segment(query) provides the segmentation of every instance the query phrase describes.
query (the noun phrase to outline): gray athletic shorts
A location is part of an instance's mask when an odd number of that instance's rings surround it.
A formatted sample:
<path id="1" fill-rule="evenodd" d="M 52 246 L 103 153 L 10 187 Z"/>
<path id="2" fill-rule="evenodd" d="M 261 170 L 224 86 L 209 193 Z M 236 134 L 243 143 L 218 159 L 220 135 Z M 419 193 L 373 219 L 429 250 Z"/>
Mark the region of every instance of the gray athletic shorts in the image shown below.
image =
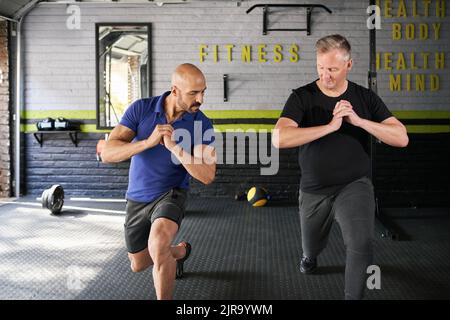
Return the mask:
<path id="1" fill-rule="evenodd" d="M 151 225 L 157 218 L 166 218 L 172 220 L 180 226 L 185 213 L 185 206 L 187 195 L 187 189 L 174 188 L 162 195 L 152 202 L 146 203 L 138 202 L 131 200 L 127 200 L 126 209 L 126 216 L 124 225 L 125 233 L 125 240 L 128 252 L 132 253 L 136 253 L 147 248 Z"/>

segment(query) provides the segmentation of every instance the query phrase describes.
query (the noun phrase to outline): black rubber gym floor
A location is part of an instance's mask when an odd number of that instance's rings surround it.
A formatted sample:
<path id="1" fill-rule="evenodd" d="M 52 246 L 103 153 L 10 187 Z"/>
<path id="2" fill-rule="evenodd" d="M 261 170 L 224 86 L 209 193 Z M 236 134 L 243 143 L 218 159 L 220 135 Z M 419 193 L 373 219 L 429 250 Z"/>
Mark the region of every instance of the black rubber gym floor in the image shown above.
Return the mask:
<path id="1" fill-rule="evenodd" d="M 192 243 L 193 249 L 191 256 L 185 264 L 185 277 L 176 282 L 174 299 L 187 300 L 258 299 L 262 300 L 343 299 L 345 257 L 342 239 L 337 224 L 333 226 L 328 246 L 319 258 L 319 269 L 317 274 L 305 276 L 300 273 L 298 268 L 301 251 L 300 226 L 296 207 L 276 205 L 253 209 L 248 203 L 216 198 L 212 199 L 190 199 L 185 217 L 177 240 L 185 239 Z M 61 216 L 52 216 L 33 199 L 28 197 L 16 203 L 0 203 L 0 299 L 155 299 L 150 269 L 138 274 L 131 273 L 123 239 L 124 203 L 66 201 Z M 381 289 L 367 290 L 366 299 L 450 299 L 450 210 L 419 210 L 393 209 L 388 212 L 395 218 L 394 222 L 410 239 L 398 241 L 377 237 L 375 241 L 375 262 L 381 269 Z M 77 208 L 99 208 L 105 211 L 81 210 Z"/>

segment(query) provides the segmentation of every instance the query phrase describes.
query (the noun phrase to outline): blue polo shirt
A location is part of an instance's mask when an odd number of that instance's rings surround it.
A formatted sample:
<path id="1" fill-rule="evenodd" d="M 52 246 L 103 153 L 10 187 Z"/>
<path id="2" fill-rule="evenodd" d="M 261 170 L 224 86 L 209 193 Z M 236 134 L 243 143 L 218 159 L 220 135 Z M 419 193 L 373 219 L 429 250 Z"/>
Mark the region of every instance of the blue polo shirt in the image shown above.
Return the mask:
<path id="1" fill-rule="evenodd" d="M 171 189 L 177 187 L 187 189 L 189 185 L 189 174 L 164 145 L 159 144 L 132 157 L 129 173 L 129 183 L 126 198 L 137 202 L 150 202 Z M 128 107 L 120 122 L 123 125 L 134 131 L 136 135 L 133 142 L 147 139 L 152 133 L 157 124 L 168 124 L 164 111 L 164 101 L 170 92 L 166 92 L 162 95 L 154 97 L 137 100 Z M 178 119 L 171 124 L 175 130 L 175 137 L 179 136 L 176 141 L 185 150 L 193 154 L 194 146 L 200 144 L 208 145 L 214 143 L 214 138 L 212 122 L 200 111 L 191 114 L 186 112 Z"/>

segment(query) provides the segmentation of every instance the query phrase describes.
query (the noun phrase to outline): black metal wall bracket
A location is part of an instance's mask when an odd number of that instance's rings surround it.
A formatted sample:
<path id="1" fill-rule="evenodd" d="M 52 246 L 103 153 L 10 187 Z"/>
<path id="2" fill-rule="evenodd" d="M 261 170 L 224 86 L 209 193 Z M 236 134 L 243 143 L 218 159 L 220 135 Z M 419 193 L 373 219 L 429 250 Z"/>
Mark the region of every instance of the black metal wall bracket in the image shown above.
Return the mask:
<path id="1" fill-rule="evenodd" d="M 223 77 L 223 101 L 226 102 L 228 101 L 228 74 L 224 74 Z"/>
<path id="2" fill-rule="evenodd" d="M 306 31 L 308 36 L 311 34 L 311 18 L 312 12 L 314 8 L 321 8 L 325 10 L 330 14 L 333 12 L 329 8 L 323 5 L 317 4 L 256 4 L 249 8 L 246 12 L 247 14 L 257 7 L 263 7 L 263 35 L 267 35 L 267 31 Z M 295 7 L 306 8 L 307 18 L 307 24 L 305 29 L 268 29 L 269 10 L 267 10 L 271 7 Z"/>
<path id="3" fill-rule="evenodd" d="M 71 140 L 73 144 L 77 147 L 78 141 L 78 134 L 77 136 L 78 131 L 66 131 L 60 130 L 62 131 L 58 131 L 54 130 L 56 131 L 41 131 L 33 132 L 33 134 L 35 138 L 40 145 L 41 148 L 43 144 L 43 135 L 46 134 L 60 134 L 62 133 L 69 134 Z"/>
<path id="4" fill-rule="evenodd" d="M 369 69 L 368 74 L 369 88 L 370 88 L 377 88 L 377 72 L 371 71 Z M 375 91 L 376 89 L 375 90 L 373 89 Z"/>

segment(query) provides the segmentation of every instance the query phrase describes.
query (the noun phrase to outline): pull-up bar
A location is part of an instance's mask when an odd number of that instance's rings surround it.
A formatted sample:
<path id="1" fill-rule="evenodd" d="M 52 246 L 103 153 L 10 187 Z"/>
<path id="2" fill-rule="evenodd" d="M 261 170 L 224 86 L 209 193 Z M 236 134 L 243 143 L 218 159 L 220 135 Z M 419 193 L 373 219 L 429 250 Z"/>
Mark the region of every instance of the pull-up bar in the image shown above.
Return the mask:
<path id="1" fill-rule="evenodd" d="M 320 8 L 325 10 L 330 14 L 333 12 L 329 8 L 323 5 L 319 4 L 256 4 L 249 8 L 246 12 L 248 14 L 254 9 L 258 7 L 263 7 L 263 35 L 267 35 L 267 31 L 306 31 L 309 36 L 311 33 L 311 15 L 314 8 Z M 307 25 L 305 29 L 268 29 L 268 9 L 272 7 L 298 7 L 302 8 L 302 7 L 307 9 Z"/>

